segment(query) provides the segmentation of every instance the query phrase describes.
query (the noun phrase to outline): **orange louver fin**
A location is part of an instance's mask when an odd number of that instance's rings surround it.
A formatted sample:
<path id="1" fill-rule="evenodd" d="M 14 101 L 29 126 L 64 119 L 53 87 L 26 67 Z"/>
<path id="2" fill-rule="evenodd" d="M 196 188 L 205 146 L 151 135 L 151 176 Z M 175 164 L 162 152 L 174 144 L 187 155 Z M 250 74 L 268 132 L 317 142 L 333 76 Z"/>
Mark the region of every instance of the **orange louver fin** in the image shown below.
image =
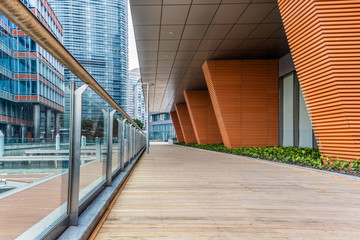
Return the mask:
<path id="1" fill-rule="evenodd" d="M 298 1 L 278 0 L 280 10 L 291 51 L 314 131 L 320 149 L 323 157 L 330 156 L 345 160 L 353 160 L 360 157 L 360 16 L 360 0 L 344 0 L 340 1 L 328 0 L 305 0 Z"/>

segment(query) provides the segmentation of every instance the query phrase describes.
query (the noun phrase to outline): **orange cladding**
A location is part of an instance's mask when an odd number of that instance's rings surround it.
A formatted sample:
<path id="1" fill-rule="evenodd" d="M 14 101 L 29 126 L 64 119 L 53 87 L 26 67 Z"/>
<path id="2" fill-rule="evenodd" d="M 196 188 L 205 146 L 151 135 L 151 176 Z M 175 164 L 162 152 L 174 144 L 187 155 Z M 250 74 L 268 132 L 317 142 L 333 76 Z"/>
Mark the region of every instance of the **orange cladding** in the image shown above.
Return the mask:
<path id="1" fill-rule="evenodd" d="M 339 157 L 341 159 L 353 160 L 360 157 L 360 16 L 360 0 L 317 0 L 297 1 L 279 0 L 279 6 L 291 51 L 315 134 L 318 144 L 323 156 Z"/>
<path id="2" fill-rule="evenodd" d="M 189 113 L 194 130 L 196 138 L 198 144 L 222 143 L 222 139 L 214 111 L 211 101 L 209 93 L 207 90 L 202 90 L 200 91 L 185 91 L 184 94 Z"/>
<path id="3" fill-rule="evenodd" d="M 184 139 L 181 128 L 177 114 L 174 110 L 173 112 L 170 112 L 171 117 L 175 131 L 177 138 L 178 142 L 184 142 Z"/>
<path id="4" fill-rule="evenodd" d="M 203 70 L 213 106 L 224 144 L 229 148 L 244 147 L 264 147 L 270 145 L 278 145 L 278 60 L 235 60 L 233 61 L 208 61 L 204 63 Z"/>
<path id="5" fill-rule="evenodd" d="M 196 142 L 196 140 L 194 132 L 190 118 L 188 110 L 186 104 L 176 104 L 175 106 L 177 114 L 181 128 L 185 143 L 192 143 Z"/>

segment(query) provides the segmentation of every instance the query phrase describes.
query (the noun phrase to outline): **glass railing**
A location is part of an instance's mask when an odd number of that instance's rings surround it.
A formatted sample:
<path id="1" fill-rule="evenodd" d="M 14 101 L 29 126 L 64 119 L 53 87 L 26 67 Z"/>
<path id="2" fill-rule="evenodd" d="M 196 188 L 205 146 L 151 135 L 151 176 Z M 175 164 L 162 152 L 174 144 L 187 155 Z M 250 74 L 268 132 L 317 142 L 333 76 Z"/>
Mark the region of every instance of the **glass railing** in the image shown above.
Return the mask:
<path id="1" fill-rule="evenodd" d="M 81 150 L 80 186 L 80 203 L 87 199 L 97 188 L 105 182 L 106 178 L 106 165 L 108 142 L 107 143 L 109 127 L 108 125 L 109 117 L 108 104 L 101 99 L 93 99 L 97 96 L 91 89 L 87 88 L 82 96 L 81 125 L 82 142 L 86 141 L 86 144 L 83 144 Z"/>
<path id="2" fill-rule="evenodd" d="M 107 185 L 111 184 L 112 178 L 119 173 L 144 150 L 146 143 L 144 133 L 131 123 L 128 116 L 111 105 L 85 84 L 78 79 L 77 83 L 70 81 L 63 77 L 62 67 L 56 67 L 39 52 L 32 53 L 13 36 L 2 31 L 0 41 L 5 47 L 0 48 L 1 59 L 0 65 L 3 70 L 0 74 L 0 134 L 0 239 L 34 239 L 46 236 L 55 229 L 77 224 L 77 218 L 95 196 Z M 5 51 L 8 47 L 12 51 Z"/>

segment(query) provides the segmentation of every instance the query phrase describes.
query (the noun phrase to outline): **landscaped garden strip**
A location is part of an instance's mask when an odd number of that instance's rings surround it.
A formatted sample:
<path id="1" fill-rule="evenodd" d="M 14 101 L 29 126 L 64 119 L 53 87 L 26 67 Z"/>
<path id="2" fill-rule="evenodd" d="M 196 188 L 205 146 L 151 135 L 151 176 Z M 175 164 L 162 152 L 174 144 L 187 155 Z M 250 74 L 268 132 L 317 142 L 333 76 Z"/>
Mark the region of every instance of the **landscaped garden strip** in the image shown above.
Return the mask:
<path id="1" fill-rule="evenodd" d="M 267 146 L 269 147 L 253 147 L 247 148 L 247 147 L 231 149 L 227 148 L 224 144 L 207 144 L 201 145 L 194 143 L 176 143 L 179 145 L 187 146 L 202 149 L 232 154 L 242 156 L 246 156 L 261 159 L 297 165 L 315 168 L 318 169 L 336 172 L 352 175 L 360 176 L 360 160 L 354 161 L 340 161 L 337 159 L 332 159 L 332 161 L 330 156 L 324 162 L 319 150 L 320 149 L 311 148 Z"/>

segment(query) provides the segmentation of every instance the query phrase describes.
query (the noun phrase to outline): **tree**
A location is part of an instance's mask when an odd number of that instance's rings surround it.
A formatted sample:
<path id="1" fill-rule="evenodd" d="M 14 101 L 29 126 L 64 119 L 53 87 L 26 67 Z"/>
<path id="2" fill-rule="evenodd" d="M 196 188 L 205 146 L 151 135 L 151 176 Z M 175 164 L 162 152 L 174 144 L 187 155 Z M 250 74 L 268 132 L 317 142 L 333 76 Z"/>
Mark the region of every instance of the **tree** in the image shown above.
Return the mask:
<path id="1" fill-rule="evenodd" d="M 88 140 L 89 138 L 93 133 L 93 122 L 92 120 L 88 118 L 89 119 L 83 119 L 81 123 L 81 131 L 82 135 L 84 135 Z"/>
<path id="2" fill-rule="evenodd" d="M 94 138 L 98 137 L 102 139 L 104 136 L 104 121 L 100 120 L 102 121 L 98 121 L 96 127 L 94 134 L 93 138 L 94 136 Z"/>
<path id="3" fill-rule="evenodd" d="M 134 122 L 142 129 L 143 129 L 144 125 L 145 124 L 138 119 L 133 119 Z M 131 122 L 127 121 L 125 122 L 129 123 Z"/>
<path id="4" fill-rule="evenodd" d="M 83 119 L 81 123 L 81 134 L 85 136 L 87 140 L 92 140 L 97 137 L 102 138 L 103 138 L 104 134 L 104 121 L 97 121 L 94 123 L 95 122 L 91 119 L 90 118 L 86 119 Z"/>

